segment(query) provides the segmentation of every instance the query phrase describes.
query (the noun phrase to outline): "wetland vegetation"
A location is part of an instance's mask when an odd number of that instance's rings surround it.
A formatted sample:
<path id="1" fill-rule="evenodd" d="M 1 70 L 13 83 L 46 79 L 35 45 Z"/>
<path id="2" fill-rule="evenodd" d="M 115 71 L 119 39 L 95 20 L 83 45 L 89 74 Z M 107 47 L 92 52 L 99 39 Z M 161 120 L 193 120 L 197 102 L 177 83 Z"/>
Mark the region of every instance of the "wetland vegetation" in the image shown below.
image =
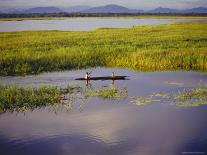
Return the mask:
<path id="1" fill-rule="evenodd" d="M 131 103 L 135 105 L 142 106 L 150 103 L 157 102 L 161 102 L 165 103 L 170 102 L 174 102 L 178 106 L 196 106 L 203 105 L 207 104 L 207 88 L 206 86 L 189 89 L 185 89 L 181 91 L 172 93 L 161 93 L 157 92 L 152 94 L 147 97 L 141 96 L 128 96 L 127 92 L 127 88 L 116 88 L 112 85 L 106 88 L 95 89 L 88 87 L 72 86 L 68 84 L 67 88 L 62 89 L 54 86 L 44 85 L 36 87 L 19 87 L 12 85 L 6 86 L 0 85 L 0 112 L 17 111 L 23 111 L 32 110 L 36 108 L 47 107 L 55 107 L 64 106 L 67 110 L 71 110 L 77 99 L 81 99 L 84 103 L 89 98 L 97 97 L 101 99 L 118 100 L 129 99 Z"/>
<path id="2" fill-rule="evenodd" d="M 0 32 L 0 75 L 6 76 L 9 75 L 18 75 L 37 74 L 43 72 L 78 69 L 98 66 L 105 67 L 114 67 L 127 68 L 145 71 L 163 71 L 182 70 L 205 71 L 207 70 L 207 23 L 192 23 L 175 23 L 149 26 L 140 26 L 129 28 L 101 28 L 91 31 L 76 32 L 74 31 L 33 31 L 11 32 Z"/>
<path id="3" fill-rule="evenodd" d="M 10 111 L 24 111 L 30 109 L 34 109 L 40 107 L 51 105 L 57 103 L 59 103 L 61 99 L 61 91 L 57 87 L 47 86 L 41 86 L 37 88 L 27 87 L 19 87 L 12 85 L 14 86 L 0 86 L 0 110 L 1 112 Z"/>

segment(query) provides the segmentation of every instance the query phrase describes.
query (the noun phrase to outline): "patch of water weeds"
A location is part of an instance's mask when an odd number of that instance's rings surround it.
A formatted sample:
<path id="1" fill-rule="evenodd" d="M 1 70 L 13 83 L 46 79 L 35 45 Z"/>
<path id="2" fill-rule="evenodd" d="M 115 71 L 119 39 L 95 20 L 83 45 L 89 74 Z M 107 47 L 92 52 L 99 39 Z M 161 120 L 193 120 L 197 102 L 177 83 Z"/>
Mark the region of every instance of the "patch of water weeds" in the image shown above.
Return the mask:
<path id="1" fill-rule="evenodd" d="M 207 87 L 203 86 L 205 87 L 201 87 L 189 89 L 185 89 L 181 91 L 174 93 L 154 93 L 150 95 L 147 97 L 131 97 L 132 101 L 131 102 L 136 105 L 144 105 L 155 102 L 167 103 L 168 102 L 173 103 L 171 102 L 175 103 L 176 106 L 186 106 L 184 107 L 195 106 L 206 105 L 207 103 Z"/>
<path id="2" fill-rule="evenodd" d="M 141 105 L 145 105 L 149 103 L 155 102 L 159 102 L 161 100 L 155 99 L 154 99 L 151 97 L 147 98 L 141 97 L 132 97 L 132 101 L 131 101 L 133 104 L 141 106 Z"/>
<path id="3" fill-rule="evenodd" d="M 177 102 L 177 104 L 175 105 L 182 106 L 198 106 L 207 104 L 207 87 L 199 87 L 201 88 L 185 89 L 177 94 L 175 97 L 175 98 Z"/>
<path id="4" fill-rule="evenodd" d="M 122 88 L 117 88 L 112 85 L 108 87 L 101 89 L 94 89 L 89 87 L 72 86 L 68 85 L 65 89 L 63 89 L 53 86 L 41 86 L 33 88 L 34 87 L 28 87 L 6 86 L 0 86 L 0 112 L 15 111 L 23 112 L 29 110 L 33 110 L 36 108 L 44 107 L 48 107 L 54 111 L 60 108 L 64 108 L 68 111 L 72 110 L 75 103 L 80 104 L 79 109 L 82 111 L 89 98 L 98 97 L 101 99 L 116 100 L 126 99 L 130 99 L 134 105 L 144 105 L 155 102 L 164 103 L 174 103 L 178 106 L 197 106 L 207 104 L 207 88 L 206 86 L 195 88 L 189 89 L 185 89 L 179 92 L 171 93 L 167 93 L 157 92 L 147 96 L 148 97 L 136 96 L 132 97 L 128 96 L 128 92 L 126 87 Z"/>
<path id="5" fill-rule="evenodd" d="M 86 89 L 85 94 L 86 97 L 99 97 L 105 99 L 122 99 L 127 98 L 128 94 L 127 96 L 127 88 L 121 88 L 119 89 L 115 87 L 112 85 L 108 88 L 101 89 L 97 90 L 91 89 Z"/>

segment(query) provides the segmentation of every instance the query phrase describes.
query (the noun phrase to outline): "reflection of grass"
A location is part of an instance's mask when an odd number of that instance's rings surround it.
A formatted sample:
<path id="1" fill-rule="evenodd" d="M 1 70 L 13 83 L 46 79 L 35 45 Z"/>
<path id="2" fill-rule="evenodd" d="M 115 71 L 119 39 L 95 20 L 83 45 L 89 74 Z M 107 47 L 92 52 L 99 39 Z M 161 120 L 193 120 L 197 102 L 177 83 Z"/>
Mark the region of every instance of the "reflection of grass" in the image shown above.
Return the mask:
<path id="1" fill-rule="evenodd" d="M 116 29 L 108 28 L 107 29 L 103 28 L 91 31 L 83 32 L 44 31 L 3 32 L 0 32 L 0 75 L 13 75 L 36 74 L 46 71 L 67 70 L 99 66 L 104 67 L 120 67 L 146 71 L 171 70 L 186 70 L 207 71 L 207 23 L 188 23 L 177 23 L 161 25 L 155 25 L 141 26 L 129 28 L 120 28 Z"/>
<path id="2" fill-rule="evenodd" d="M 180 106 L 197 106 L 205 104 L 207 104 L 207 87 L 202 87 L 200 88 L 196 88 L 189 90 L 185 90 L 181 91 L 177 96 L 176 94 L 177 105 Z"/>
<path id="3" fill-rule="evenodd" d="M 117 89 L 114 87 L 112 87 L 110 88 L 97 90 L 89 89 L 86 90 L 85 95 L 87 97 L 95 97 L 95 96 L 104 98 L 105 99 L 121 99 L 126 97 L 127 95 L 127 91 L 124 89 Z"/>

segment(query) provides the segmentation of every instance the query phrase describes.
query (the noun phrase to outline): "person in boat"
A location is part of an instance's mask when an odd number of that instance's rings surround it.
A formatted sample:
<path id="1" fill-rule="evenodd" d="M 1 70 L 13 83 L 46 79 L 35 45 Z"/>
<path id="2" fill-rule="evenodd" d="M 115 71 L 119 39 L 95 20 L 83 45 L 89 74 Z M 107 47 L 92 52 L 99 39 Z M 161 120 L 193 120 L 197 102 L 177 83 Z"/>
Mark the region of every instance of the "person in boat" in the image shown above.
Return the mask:
<path id="1" fill-rule="evenodd" d="M 90 78 L 90 74 L 87 72 L 86 71 L 85 78 L 87 80 L 91 79 Z"/>
<path id="2" fill-rule="evenodd" d="M 86 80 L 90 80 L 90 76 L 92 72 L 93 71 L 89 72 L 86 72 L 85 77 Z"/>

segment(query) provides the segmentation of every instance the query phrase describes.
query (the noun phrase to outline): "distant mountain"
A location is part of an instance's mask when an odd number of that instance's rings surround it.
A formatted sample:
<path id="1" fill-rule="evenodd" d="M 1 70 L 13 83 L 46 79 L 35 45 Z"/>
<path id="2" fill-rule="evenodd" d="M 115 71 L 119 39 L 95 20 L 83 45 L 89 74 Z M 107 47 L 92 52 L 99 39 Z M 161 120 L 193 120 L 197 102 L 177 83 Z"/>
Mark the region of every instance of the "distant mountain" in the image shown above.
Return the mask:
<path id="1" fill-rule="evenodd" d="M 205 7 L 198 7 L 196 8 L 188 9 L 181 11 L 184 13 L 207 13 L 207 8 Z"/>
<path id="2" fill-rule="evenodd" d="M 146 12 L 153 13 L 175 13 L 179 12 L 179 10 L 168 8 L 159 7 L 157 8 Z"/>
<path id="3" fill-rule="evenodd" d="M 36 8 L 32 8 L 22 11 L 24 13 L 55 13 L 64 12 L 64 11 L 56 7 L 34 7 Z"/>
<path id="4" fill-rule="evenodd" d="M 89 9 L 82 11 L 84 13 L 134 13 L 143 12 L 143 10 L 129 9 L 125 7 L 118 5 L 112 4 L 110 5 L 101 6 L 97 7 L 93 7 Z"/>
<path id="5" fill-rule="evenodd" d="M 76 6 L 68 7 L 60 8 L 65 12 L 71 13 L 76 12 L 80 12 L 91 8 L 91 6 L 81 5 L 80 6 Z"/>
<path id="6" fill-rule="evenodd" d="M 83 5 L 78 6 L 66 7 L 60 7 L 62 8 L 56 7 L 36 7 L 27 9 L 25 8 L 6 8 L 0 7 L 0 13 L 23 13 L 58 13 L 62 12 L 73 13 L 77 12 L 86 13 L 184 13 L 188 14 L 193 13 L 207 13 L 207 7 L 199 7 L 190 9 L 180 10 L 173 9 L 169 8 L 159 7 L 152 10 L 147 11 L 134 9 L 130 9 L 119 5 L 111 4 L 112 5 L 108 5 L 96 7 L 92 7 Z"/>
<path id="7" fill-rule="evenodd" d="M 159 7 L 153 10 L 147 11 L 145 12 L 149 13 L 207 13 L 207 8 L 205 7 L 201 7 L 189 9 L 183 10 L 179 10 L 168 8 Z"/>

